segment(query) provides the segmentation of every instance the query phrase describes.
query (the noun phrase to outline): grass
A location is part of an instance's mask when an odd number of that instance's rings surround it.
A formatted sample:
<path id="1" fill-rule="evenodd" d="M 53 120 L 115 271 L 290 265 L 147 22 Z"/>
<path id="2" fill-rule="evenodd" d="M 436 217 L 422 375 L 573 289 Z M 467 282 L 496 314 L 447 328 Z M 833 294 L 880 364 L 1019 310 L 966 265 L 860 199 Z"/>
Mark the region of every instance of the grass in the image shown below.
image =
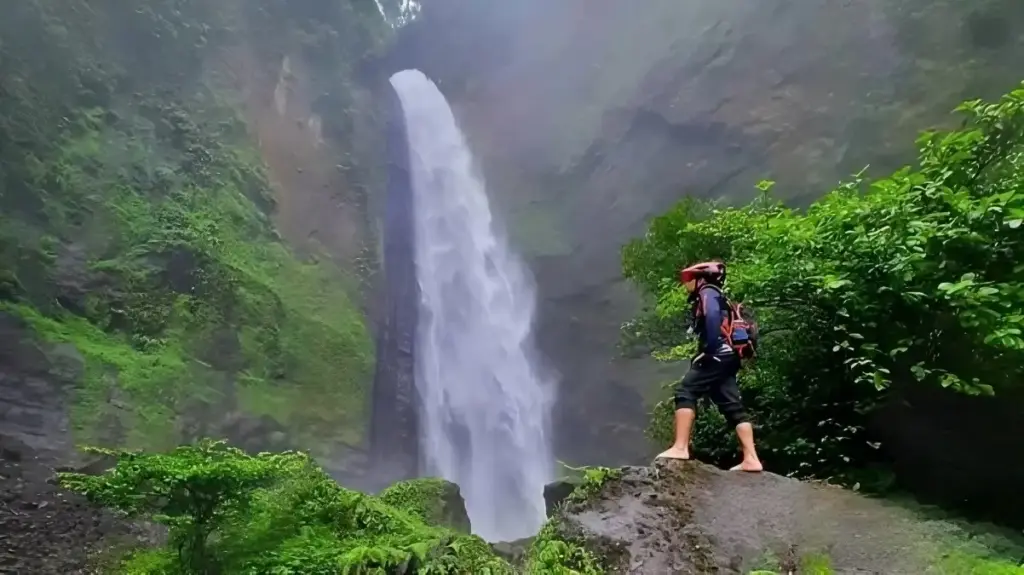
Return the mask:
<path id="1" fill-rule="evenodd" d="M 1024 575 L 1024 568 L 1011 560 L 1003 558 L 996 558 L 976 555 L 960 552 L 955 552 L 942 559 L 928 572 L 937 575 Z"/>

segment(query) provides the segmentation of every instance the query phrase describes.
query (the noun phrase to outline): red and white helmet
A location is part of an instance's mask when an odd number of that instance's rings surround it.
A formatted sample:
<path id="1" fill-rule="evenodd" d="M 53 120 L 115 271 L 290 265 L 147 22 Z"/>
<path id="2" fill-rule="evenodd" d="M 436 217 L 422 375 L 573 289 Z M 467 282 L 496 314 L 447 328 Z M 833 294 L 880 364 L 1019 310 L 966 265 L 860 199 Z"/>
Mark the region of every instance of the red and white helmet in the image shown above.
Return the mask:
<path id="1" fill-rule="evenodd" d="M 724 263 L 712 261 L 699 263 L 690 266 L 680 271 L 680 279 L 681 283 L 686 283 L 693 280 L 704 280 L 713 284 L 720 285 L 724 283 L 726 275 L 726 268 Z"/>

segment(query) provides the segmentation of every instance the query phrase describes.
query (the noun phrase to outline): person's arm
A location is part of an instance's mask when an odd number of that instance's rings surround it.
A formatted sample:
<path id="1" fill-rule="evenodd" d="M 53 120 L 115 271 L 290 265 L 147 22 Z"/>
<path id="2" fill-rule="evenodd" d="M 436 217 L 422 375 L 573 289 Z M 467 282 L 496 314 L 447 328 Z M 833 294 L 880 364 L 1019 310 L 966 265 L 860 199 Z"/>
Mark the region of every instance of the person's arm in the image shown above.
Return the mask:
<path id="1" fill-rule="evenodd" d="M 700 350 L 701 355 L 710 358 L 715 357 L 720 345 L 721 327 L 724 319 L 722 310 L 719 304 L 719 299 L 717 291 L 713 289 L 704 289 L 699 295 L 705 318 L 704 325 L 705 332 L 703 340 L 704 348 Z"/>

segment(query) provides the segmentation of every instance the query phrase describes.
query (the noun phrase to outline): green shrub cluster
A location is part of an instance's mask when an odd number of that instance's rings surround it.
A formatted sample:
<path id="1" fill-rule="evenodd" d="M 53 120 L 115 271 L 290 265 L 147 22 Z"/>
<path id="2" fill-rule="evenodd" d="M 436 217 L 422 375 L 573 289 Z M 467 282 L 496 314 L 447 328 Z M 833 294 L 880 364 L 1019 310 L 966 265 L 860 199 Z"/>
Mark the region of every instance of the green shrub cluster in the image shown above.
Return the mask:
<path id="1" fill-rule="evenodd" d="M 415 497 L 402 499 L 408 508 L 392 505 L 394 498 L 378 498 L 340 487 L 305 454 L 293 452 L 249 455 L 222 442 L 204 441 L 163 453 L 97 451 L 117 457 L 117 465 L 102 475 L 61 474 L 61 484 L 127 516 L 155 521 L 170 528 L 166 548 L 133 552 L 119 566 L 120 573 L 223 575 L 291 574 L 312 575 L 392 573 L 510 575 L 511 568 L 492 553 L 489 546 L 479 538 L 425 522 L 417 513 L 430 504 Z"/>
<path id="2" fill-rule="evenodd" d="M 1021 87 L 995 102 L 969 101 L 958 109 L 968 117 L 960 130 L 924 133 L 919 139 L 919 165 L 871 182 L 857 176 L 802 211 L 789 209 L 770 198 L 771 182 L 761 183 L 762 197 L 745 207 L 721 207 L 687 200 L 652 222 L 646 235 L 623 248 L 624 273 L 657 303 L 623 328 L 627 342 L 672 360 L 688 356 L 687 295 L 675 278 L 685 264 L 720 257 L 730 264 L 727 287 L 732 297 L 755 308 L 762 330 L 761 355 L 741 374 L 746 402 L 759 425 L 759 441 L 775 471 L 805 477 L 826 478 L 866 488 L 884 486 L 886 459 L 865 427 L 868 415 L 896 385 L 936 385 L 972 395 L 991 395 L 1020 381 L 1024 371 L 1024 139 L 1024 91 Z M 696 443 L 703 456 L 723 464 L 736 454 L 723 421 L 710 410 L 702 410 Z M 666 401 L 656 408 L 651 435 L 664 440 L 670 431 L 671 407 Z"/>
<path id="3" fill-rule="evenodd" d="M 526 573 L 538 575 L 603 575 L 605 570 L 600 561 L 582 542 L 566 536 L 558 518 L 554 517 L 547 521 L 532 543 L 526 560 Z"/>

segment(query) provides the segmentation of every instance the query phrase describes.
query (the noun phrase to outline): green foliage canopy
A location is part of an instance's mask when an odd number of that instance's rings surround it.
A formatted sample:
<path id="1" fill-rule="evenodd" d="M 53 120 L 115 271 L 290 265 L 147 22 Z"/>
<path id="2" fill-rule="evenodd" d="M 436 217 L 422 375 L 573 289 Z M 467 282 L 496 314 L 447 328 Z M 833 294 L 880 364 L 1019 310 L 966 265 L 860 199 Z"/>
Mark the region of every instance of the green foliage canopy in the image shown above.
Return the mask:
<path id="1" fill-rule="evenodd" d="M 729 264 L 728 290 L 733 298 L 755 307 L 762 329 L 762 356 L 743 373 L 744 396 L 764 429 L 760 437 L 776 468 L 794 474 L 851 479 L 851 469 L 880 459 L 864 429 L 864 415 L 895 385 L 938 385 L 967 394 L 990 395 L 1019 381 L 1024 373 L 1024 244 L 1024 86 L 991 103 L 970 100 L 957 109 L 968 117 L 960 130 L 924 133 L 918 140 L 919 167 L 902 169 L 888 177 L 868 182 L 861 174 L 813 204 L 805 213 L 790 209 L 770 199 L 771 182 L 762 182 L 762 197 L 746 207 L 726 208 L 686 201 L 652 222 L 647 234 L 623 249 L 624 274 L 657 304 L 623 328 L 628 341 L 671 360 L 685 354 L 686 293 L 675 281 L 677 270 L 692 261 L 721 257 Z M 671 406 L 664 402 L 657 408 L 654 435 L 664 437 Z M 696 438 L 713 458 L 723 458 L 733 451 L 720 442 L 712 446 Z M 701 414 L 705 423 L 715 415 Z"/>

